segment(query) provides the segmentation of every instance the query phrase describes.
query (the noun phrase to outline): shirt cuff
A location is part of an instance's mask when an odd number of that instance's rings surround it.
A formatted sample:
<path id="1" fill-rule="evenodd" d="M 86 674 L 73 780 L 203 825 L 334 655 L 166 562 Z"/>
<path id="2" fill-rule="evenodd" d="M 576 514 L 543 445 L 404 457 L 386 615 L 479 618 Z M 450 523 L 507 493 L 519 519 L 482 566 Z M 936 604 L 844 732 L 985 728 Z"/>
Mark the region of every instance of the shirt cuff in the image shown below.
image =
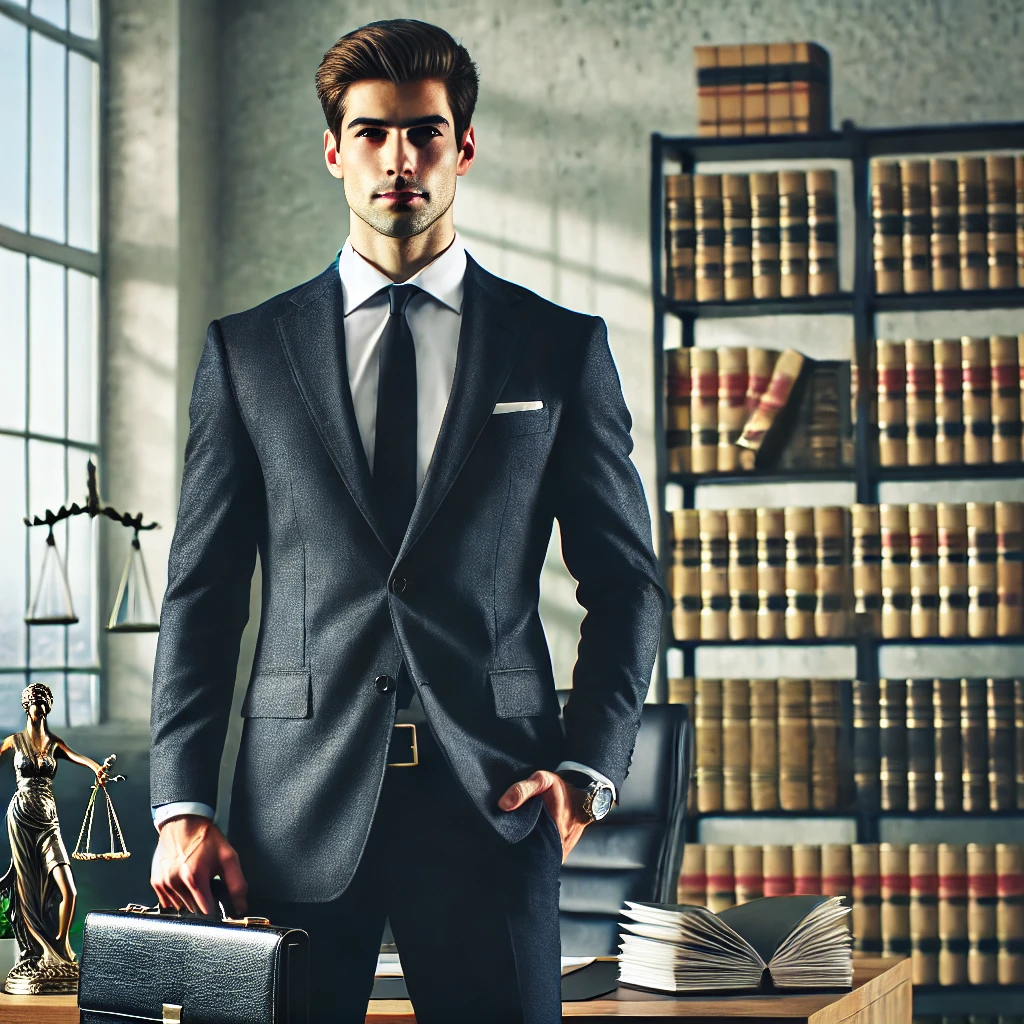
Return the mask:
<path id="1" fill-rule="evenodd" d="M 154 825 L 158 830 L 163 823 L 171 818 L 186 815 L 197 815 L 211 819 L 215 818 L 215 811 L 213 807 L 201 802 L 179 801 L 156 806 L 151 809 Z"/>
<path id="2" fill-rule="evenodd" d="M 614 784 L 605 776 L 601 773 L 581 763 L 570 760 L 564 760 L 555 769 L 556 773 L 563 770 L 571 770 L 581 772 L 589 776 L 596 781 L 603 784 L 611 789 L 614 802 L 617 802 L 617 793 Z"/>

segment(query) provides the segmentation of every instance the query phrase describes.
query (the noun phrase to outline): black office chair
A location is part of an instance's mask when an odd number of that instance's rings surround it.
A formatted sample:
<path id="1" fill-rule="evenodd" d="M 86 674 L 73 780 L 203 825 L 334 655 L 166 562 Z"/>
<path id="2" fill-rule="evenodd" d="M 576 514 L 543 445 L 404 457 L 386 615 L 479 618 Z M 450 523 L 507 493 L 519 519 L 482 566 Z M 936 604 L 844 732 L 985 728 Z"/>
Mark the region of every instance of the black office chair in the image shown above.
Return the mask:
<path id="1" fill-rule="evenodd" d="M 589 826 L 563 866 L 561 871 L 560 922 L 563 955 L 613 955 L 618 951 L 621 911 L 624 899 L 675 904 L 677 881 L 683 853 L 683 823 L 691 760 L 692 729 L 686 704 L 658 705 L 645 705 L 631 767 L 619 794 L 619 802 L 602 822 Z"/>

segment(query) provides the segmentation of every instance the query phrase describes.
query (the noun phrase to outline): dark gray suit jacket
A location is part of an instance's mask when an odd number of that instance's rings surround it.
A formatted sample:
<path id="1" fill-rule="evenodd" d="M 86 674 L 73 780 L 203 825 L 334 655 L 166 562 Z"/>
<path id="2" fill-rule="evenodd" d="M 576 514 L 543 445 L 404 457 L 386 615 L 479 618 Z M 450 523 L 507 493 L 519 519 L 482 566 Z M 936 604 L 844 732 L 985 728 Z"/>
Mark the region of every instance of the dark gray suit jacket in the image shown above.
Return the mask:
<path id="1" fill-rule="evenodd" d="M 211 323 L 195 379 L 178 517 L 171 548 L 153 685 L 151 803 L 214 800 L 256 551 L 262 562 L 262 614 L 234 783 L 229 831 L 252 891 L 297 901 L 325 901 L 344 891 L 358 863 L 380 791 L 395 708 L 395 690 L 379 692 L 377 675 L 396 677 L 403 659 L 453 771 L 484 816 L 510 842 L 526 836 L 537 818 L 539 801 L 507 814 L 495 805 L 511 782 L 568 758 L 593 767 L 620 786 L 626 774 L 659 640 L 665 598 L 652 548 L 648 507 L 630 455 L 630 422 L 602 319 L 566 310 L 488 272 L 468 257 L 461 331 L 452 391 L 433 456 L 400 551 L 388 550 L 372 504 L 370 474 L 354 415 L 346 368 L 341 287 L 335 260 L 319 276 L 252 309 Z M 564 558 L 586 611 L 563 732 L 548 649 L 538 613 L 539 577 L 555 516 L 559 520 Z M 542 410 L 491 415 L 496 402 L 538 400 Z"/>

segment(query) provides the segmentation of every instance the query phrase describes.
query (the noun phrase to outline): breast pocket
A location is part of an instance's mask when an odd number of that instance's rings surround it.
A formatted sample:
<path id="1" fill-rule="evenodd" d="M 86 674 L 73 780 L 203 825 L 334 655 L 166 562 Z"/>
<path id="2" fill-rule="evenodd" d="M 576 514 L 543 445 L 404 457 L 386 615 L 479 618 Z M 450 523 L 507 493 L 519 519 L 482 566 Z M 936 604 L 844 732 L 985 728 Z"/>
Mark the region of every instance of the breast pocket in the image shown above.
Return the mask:
<path id="1" fill-rule="evenodd" d="M 511 437 L 527 434 L 548 432 L 550 423 L 550 412 L 547 406 L 540 409 L 492 414 L 489 420 L 487 429 L 498 437 Z"/>

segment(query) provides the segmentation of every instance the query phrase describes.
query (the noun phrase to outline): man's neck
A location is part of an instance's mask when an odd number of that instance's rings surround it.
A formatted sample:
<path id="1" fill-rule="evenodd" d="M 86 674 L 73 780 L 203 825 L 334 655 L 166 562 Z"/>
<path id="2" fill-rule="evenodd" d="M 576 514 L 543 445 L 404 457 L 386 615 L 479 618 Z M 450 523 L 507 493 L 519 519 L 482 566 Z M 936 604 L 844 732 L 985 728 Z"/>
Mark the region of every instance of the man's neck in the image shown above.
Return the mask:
<path id="1" fill-rule="evenodd" d="M 354 250 L 394 282 L 399 283 L 406 281 L 434 260 L 454 242 L 454 226 L 447 218 L 443 218 L 425 231 L 412 237 L 398 238 L 385 236 L 354 216 L 351 220 L 349 239 Z"/>

